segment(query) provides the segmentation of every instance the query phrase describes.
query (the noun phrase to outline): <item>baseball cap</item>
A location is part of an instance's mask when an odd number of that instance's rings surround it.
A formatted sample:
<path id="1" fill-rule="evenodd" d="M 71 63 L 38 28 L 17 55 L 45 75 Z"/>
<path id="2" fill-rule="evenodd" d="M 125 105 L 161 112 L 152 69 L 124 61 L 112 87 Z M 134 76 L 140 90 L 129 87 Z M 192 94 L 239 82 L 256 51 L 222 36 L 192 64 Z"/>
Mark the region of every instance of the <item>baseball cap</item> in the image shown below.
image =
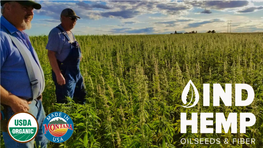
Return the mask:
<path id="1" fill-rule="evenodd" d="M 41 9 L 41 5 L 38 3 L 32 0 L 1 0 L 1 6 L 2 6 L 7 2 L 17 2 L 21 4 L 21 5 L 30 6 L 31 6 L 35 9 Z"/>
<path id="2" fill-rule="evenodd" d="M 75 11 L 70 8 L 68 8 L 64 9 L 61 13 L 61 16 L 70 17 L 74 17 L 80 19 L 80 17 L 75 14 L 77 13 L 73 12 Z"/>

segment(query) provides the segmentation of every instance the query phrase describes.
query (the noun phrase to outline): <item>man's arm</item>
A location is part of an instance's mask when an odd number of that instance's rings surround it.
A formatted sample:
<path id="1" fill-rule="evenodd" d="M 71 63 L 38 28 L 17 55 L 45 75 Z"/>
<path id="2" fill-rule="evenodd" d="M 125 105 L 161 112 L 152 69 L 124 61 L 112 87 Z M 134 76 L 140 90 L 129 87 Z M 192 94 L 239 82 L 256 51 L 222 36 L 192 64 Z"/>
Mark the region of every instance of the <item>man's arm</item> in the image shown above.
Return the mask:
<path id="1" fill-rule="evenodd" d="M 4 105 L 10 106 L 12 109 L 14 113 L 23 112 L 28 112 L 29 108 L 29 104 L 32 102 L 27 102 L 27 101 L 16 96 L 7 91 L 7 90 L 0 85 L 0 103 Z M 6 43 L 3 40 L 4 36 L 0 36 L 3 37 L 3 38 L 0 38 L 0 57 L 0 72 L 2 69 L 2 67 L 5 61 L 5 60 L 10 53 L 9 52 L 8 47 L 6 47 Z"/>
<path id="2" fill-rule="evenodd" d="M 14 113 L 23 112 L 28 112 L 29 108 L 29 103 L 30 105 L 31 101 L 29 102 L 14 95 L 9 92 L 4 88 L 0 85 L 0 94 L 1 104 L 3 104 L 11 107 Z"/>
<path id="3" fill-rule="evenodd" d="M 52 67 L 52 69 L 54 72 L 56 76 L 57 82 L 59 85 L 65 85 L 66 83 L 65 79 L 60 70 L 58 66 L 57 60 L 55 56 L 56 53 L 53 51 L 48 50 L 48 55 L 51 67 Z"/>

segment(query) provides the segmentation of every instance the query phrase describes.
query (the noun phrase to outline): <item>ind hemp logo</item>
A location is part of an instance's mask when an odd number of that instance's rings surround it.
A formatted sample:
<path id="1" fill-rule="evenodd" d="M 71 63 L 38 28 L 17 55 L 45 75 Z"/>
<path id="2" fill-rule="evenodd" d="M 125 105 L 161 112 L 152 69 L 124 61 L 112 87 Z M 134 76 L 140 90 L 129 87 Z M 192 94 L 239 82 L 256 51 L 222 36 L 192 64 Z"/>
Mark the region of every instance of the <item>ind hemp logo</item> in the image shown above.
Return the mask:
<path id="1" fill-rule="evenodd" d="M 17 113 L 11 117 L 8 123 L 8 132 L 11 138 L 16 141 L 20 143 L 25 143 L 30 141 L 34 139 L 38 131 L 38 123 L 36 119 L 32 114 L 28 113 Z"/>
<path id="2" fill-rule="evenodd" d="M 190 80 L 185 87 L 182 94 L 182 102 L 187 105 L 184 106 L 182 107 L 189 108 L 190 108 L 194 106 L 198 103 L 199 99 L 199 94 L 197 89 L 191 80 Z M 191 106 L 191 104 L 193 100 L 193 90 L 192 92 L 191 99 L 189 103 L 187 104 L 187 96 L 190 89 L 190 86 L 192 86 L 194 90 L 195 94 L 195 100 L 193 104 Z"/>
<path id="3" fill-rule="evenodd" d="M 199 133 L 203 134 L 208 133 L 219 133 L 217 134 L 228 133 L 231 126 L 231 133 L 246 133 L 246 129 L 252 126 L 256 123 L 256 118 L 254 114 L 250 112 L 232 112 L 226 115 L 227 120 L 223 112 L 203 112 L 199 113 L 186 111 L 187 112 L 181 112 L 180 119 L 180 133 L 185 133 L 190 132 L 187 128 L 187 125 L 191 127 L 191 133 Z M 216 83 L 217 84 L 213 84 L 213 95 L 210 95 L 210 84 L 203 84 L 203 106 L 208 107 L 212 105 L 215 107 L 218 107 L 224 104 L 224 106 L 229 107 L 233 106 L 233 102 L 236 107 L 240 107 L 249 106 L 253 102 L 255 94 L 253 89 L 250 85 L 246 84 L 225 84 L 224 90 L 221 85 Z M 198 104 L 199 100 L 199 93 L 193 82 L 190 80 L 185 87 L 182 93 L 182 99 L 181 97 L 183 103 L 182 107 L 189 109 L 194 107 Z M 246 144 L 255 144 L 255 138 L 235 138 L 231 139 L 225 139 L 226 141 L 230 141 L 234 144 L 240 144 L 240 142 Z M 198 138 L 194 139 L 194 143 L 191 143 L 191 139 L 183 138 L 180 140 L 181 144 L 201 144 L 203 140 Z M 208 144 L 220 144 L 220 138 L 215 139 L 211 138 Z M 213 96 L 212 102 L 210 104 L 210 96 Z M 233 87 L 234 86 L 235 93 L 232 94 Z M 244 94 L 242 99 L 242 93 L 247 92 Z M 214 118 L 216 120 L 210 120 Z M 200 130 L 197 130 L 199 126 Z M 197 118 L 200 117 L 200 119 Z"/>

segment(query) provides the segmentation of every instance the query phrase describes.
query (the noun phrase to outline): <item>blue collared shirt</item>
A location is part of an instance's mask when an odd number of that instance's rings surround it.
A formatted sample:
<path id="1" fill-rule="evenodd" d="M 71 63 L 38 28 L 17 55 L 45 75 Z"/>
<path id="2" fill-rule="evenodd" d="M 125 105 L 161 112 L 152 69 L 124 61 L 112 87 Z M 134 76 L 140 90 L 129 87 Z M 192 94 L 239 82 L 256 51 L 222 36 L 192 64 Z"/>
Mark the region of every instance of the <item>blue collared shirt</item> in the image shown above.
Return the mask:
<path id="1" fill-rule="evenodd" d="M 44 81 L 44 75 L 37 55 L 35 51 L 30 42 L 28 35 L 23 32 L 18 30 L 9 22 L 1 15 L 0 42 L 0 66 L 1 78 L 0 85 L 8 91 L 17 96 L 26 99 L 32 98 L 32 93 L 30 81 L 27 72 L 24 60 L 22 56 L 17 48 L 13 43 L 9 35 L 9 33 L 20 41 L 22 46 L 31 53 L 32 57 L 29 58 L 32 64 L 34 73 L 35 73 L 38 82 L 37 86 L 39 91 L 37 95 L 41 95 L 44 89 L 45 84 Z"/>
<path id="2" fill-rule="evenodd" d="M 71 45 L 66 32 L 61 25 L 61 24 L 59 25 L 51 30 L 48 37 L 48 42 L 46 48 L 47 49 L 56 53 L 55 55 L 57 59 L 61 62 L 62 62 L 66 59 L 69 54 L 71 50 Z M 61 28 L 63 32 L 60 31 L 57 27 L 59 27 Z"/>

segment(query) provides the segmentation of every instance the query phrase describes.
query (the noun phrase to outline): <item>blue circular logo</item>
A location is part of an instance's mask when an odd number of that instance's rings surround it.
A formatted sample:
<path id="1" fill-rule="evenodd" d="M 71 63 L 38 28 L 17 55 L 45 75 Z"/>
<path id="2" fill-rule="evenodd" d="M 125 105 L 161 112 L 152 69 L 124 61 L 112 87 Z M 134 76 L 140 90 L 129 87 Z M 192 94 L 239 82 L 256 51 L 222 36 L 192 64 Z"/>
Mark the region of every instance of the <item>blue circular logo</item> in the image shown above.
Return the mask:
<path id="1" fill-rule="evenodd" d="M 46 117 L 43 123 L 43 132 L 48 140 L 49 140 L 55 143 L 61 143 L 69 139 L 73 133 L 74 129 L 74 127 L 72 119 L 66 114 L 62 112 L 52 112 Z"/>

